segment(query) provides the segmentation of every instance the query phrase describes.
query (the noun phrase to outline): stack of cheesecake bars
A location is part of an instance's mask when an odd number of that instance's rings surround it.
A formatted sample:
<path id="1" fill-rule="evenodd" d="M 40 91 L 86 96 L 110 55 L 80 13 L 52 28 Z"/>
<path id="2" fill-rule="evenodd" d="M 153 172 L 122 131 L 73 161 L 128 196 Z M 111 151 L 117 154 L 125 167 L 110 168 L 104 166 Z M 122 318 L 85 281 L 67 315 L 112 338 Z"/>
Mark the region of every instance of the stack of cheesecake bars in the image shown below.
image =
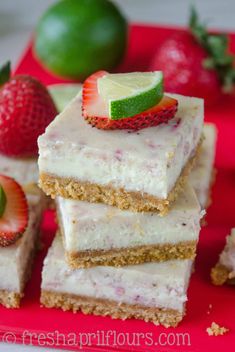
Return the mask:
<path id="1" fill-rule="evenodd" d="M 212 179 L 216 132 L 214 126 L 210 124 L 204 125 L 204 115 L 203 100 L 177 95 L 169 95 L 178 100 L 178 110 L 175 117 L 166 124 L 140 130 L 136 132 L 124 130 L 105 131 L 94 128 L 83 119 L 81 112 L 81 98 L 79 94 L 49 126 L 44 134 L 39 139 L 39 158 L 40 186 L 46 194 L 56 199 L 56 206 L 59 229 L 45 260 L 42 274 L 41 303 L 47 307 L 58 307 L 64 310 L 72 310 L 124 319 L 129 318 L 141 319 L 166 326 L 175 326 L 183 319 L 187 297 L 187 291 L 195 257 L 201 222 L 209 197 L 209 191 Z"/>

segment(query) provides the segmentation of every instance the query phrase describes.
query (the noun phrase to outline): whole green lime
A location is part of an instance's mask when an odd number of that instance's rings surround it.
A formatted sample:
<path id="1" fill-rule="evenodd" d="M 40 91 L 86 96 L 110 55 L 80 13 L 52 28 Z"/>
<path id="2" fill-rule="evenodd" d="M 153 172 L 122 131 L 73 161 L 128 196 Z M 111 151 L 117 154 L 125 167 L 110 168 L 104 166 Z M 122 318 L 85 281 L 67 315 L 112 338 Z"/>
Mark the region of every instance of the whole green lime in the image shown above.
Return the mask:
<path id="1" fill-rule="evenodd" d="M 62 0 L 57 3 L 48 9 L 42 17 L 36 30 L 34 49 L 36 55 L 45 67 L 56 74 L 65 77 L 77 79 L 84 79 L 92 73 L 100 69 L 109 70 L 115 67 L 121 60 L 125 51 L 127 40 L 127 22 L 116 6 L 108 0 Z"/>

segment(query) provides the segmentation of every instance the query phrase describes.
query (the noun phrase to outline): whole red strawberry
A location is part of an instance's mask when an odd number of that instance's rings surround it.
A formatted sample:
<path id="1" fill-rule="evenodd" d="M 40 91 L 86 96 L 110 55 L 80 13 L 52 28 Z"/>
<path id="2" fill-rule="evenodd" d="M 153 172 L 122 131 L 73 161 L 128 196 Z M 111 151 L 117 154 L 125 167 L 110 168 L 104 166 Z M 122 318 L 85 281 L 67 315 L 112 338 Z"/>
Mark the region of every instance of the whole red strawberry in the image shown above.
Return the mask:
<path id="1" fill-rule="evenodd" d="M 179 31 L 175 33 L 166 40 L 157 51 L 151 63 L 150 70 L 162 70 L 164 74 L 165 91 L 179 93 L 185 95 L 200 97 L 204 98 L 209 105 L 217 101 L 225 89 L 227 91 L 231 90 L 235 80 L 235 75 L 233 67 L 234 57 L 227 53 L 227 36 L 221 35 L 209 34 L 204 26 L 199 23 L 198 16 L 193 8 L 190 20 L 190 31 Z"/>
<path id="2" fill-rule="evenodd" d="M 57 111 L 53 101 L 46 88 L 37 80 L 31 76 L 23 75 L 16 75 L 9 79 L 10 73 L 10 67 L 7 63 L 0 72 L 0 152 L 8 156 L 32 156 L 37 155 L 38 150 L 37 143 L 38 136 L 43 133 L 48 124 L 53 120 L 57 113 Z"/>
<path id="3" fill-rule="evenodd" d="M 190 33 L 184 32 L 180 32 L 175 34 L 163 43 L 153 60 L 151 69 L 161 69 L 164 73 L 164 78 L 165 90 L 168 92 L 180 93 L 181 94 L 205 98 L 208 102 L 212 102 L 220 97 L 221 91 L 219 78 L 215 70 L 209 70 L 204 68 L 202 64 L 203 60 L 206 59 L 207 55 L 206 51 L 197 43 Z"/>

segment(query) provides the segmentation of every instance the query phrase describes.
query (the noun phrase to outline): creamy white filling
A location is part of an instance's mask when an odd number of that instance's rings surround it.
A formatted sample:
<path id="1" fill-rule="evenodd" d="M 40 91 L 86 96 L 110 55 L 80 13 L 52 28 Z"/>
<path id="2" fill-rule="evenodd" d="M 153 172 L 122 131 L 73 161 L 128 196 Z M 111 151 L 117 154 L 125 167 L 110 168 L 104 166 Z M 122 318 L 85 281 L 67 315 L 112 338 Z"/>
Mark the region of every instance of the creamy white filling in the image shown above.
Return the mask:
<path id="1" fill-rule="evenodd" d="M 28 195 L 27 198 L 29 206 L 29 219 L 28 226 L 22 237 L 14 244 L 7 247 L 0 247 L 0 290 L 6 290 L 21 293 L 24 289 L 23 285 L 24 283 L 25 273 L 27 272 L 31 253 L 34 248 L 35 248 L 36 244 L 37 235 L 41 218 L 42 208 L 41 197 L 36 195 Z"/>
<path id="2" fill-rule="evenodd" d="M 37 160 L 32 158 L 30 159 L 11 158 L 4 156 L 0 154 L 0 173 L 8 176 L 13 178 L 18 182 L 23 185 L 33 183 L 38 183 L 38 173 L 39 175 Z"/>
<path id="3" fill-rule="evenodd" d="M 214 124 L 205 123 L 203 131 L 205 138 L 202 144 L 201 152 L 198 160 L 196 164 L 189 177 L 190 183 L 193 187 L 195 191 L 202 208 L 206 207 L 208 201 L 210 185 L 211 185 L 213 166 L 215 157 L 216 143 L 216 138 L 217 132 Z"/>
<path id="4" fill-rule="evenodd" d="M 80 96 L 76 97 L 66 108 L 47 128 L 45 134 L 39 137 L 39 166 L 40 172 L 48 173 L 63 178 L 69 177 L 82 181 L 117 187 L 123 187 L 127 190 L 143 192 L 165 199 L 173 187 L 188 159 L 192 156 L 201 136 L 204 115 L 202 99 L 173 95 L 179 102 L 179 108 L 175 117 L 168 123 L 134 132 L 124 130 L 104 131 L 93 128 L 81 117 L 81 105 Z"/>
<path id="5" fill-rule="evenodd" d="M 57 200 L 58 214 L 61 220 L 65 242 L 65 249 L 72 252 L 81 251 L 90 249 L 95 250 L 132 247 L 143 245 L 158 244 L 165 244 L 169 243 L 174 244 L 184 241 L 197 241 L 199 236 L 200 226 L 200 220 L 203 214 L 201 211 L 193 189 L 187 185 L 169 213 L 163 217 L 156 213 L 142 213 L 127 211 L 122 211 L 117 208 L 98 203 L 91 203 L 69 199 L 65 199 L 60 197 Z"/>
<path id="6" fill-rule="evenodd" d="M 183 306 L 187 299 L 186 291 L 187 291 L 192 265 L 192 260 L 169 261 L 162 263 L 150 263 L 133 266 L 127 266 L 119 268 L 111 267 L 96 267 L 88 269 L 83 269 L 71 270 L 66 263 L 64 257 L 64 251 L 61 238 L 56 236 L 45 260 L 42 275 L 42 289 L 55 292 L 59 292 L 89 297 L 112 300 L 118 303 L 139 304 L 144 306 L 176 309 L 182 313 Z"/>
<path id="7" fill-rule="evenodd" d="M 220 263 L 228 268 L 231 272 L 231 278 L 234 277 L 235 277 L 235 227 L 232 231 L 230 236 L 227 236 L 226 240 L 226 244 L 224 249 L 220 256 Z"/>

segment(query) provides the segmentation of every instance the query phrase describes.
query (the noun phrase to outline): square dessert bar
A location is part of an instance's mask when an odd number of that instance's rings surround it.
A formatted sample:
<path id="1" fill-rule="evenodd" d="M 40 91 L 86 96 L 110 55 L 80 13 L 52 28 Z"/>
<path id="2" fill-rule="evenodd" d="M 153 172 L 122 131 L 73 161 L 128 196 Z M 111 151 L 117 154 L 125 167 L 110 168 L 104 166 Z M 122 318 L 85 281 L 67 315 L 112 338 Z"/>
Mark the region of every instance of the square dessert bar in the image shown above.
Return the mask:
<path id="1" fill-rule="evenodd" d="M 159 211 L 163 214 L 168 211 L 170 203 L 174 201 L 181 190 L 196 157 L 199 147 L 202 133 L 204 114 L 203 99 L 174 95 L 170 95 L 177 99 L 179 104 L 176 116 L 166 124 L 143 129 L 139 131 L 118 130 L 106 131 L 94 128 L 83 119 L 81 112 L 81 98 L 79 94 L 47 128 L 45 134 L 39 137 L 39 157 L 40 187 L 49 195 L 53 197 L 58 196 L 92 202 L 101 202 L 124 209 L 135 211 Z"/>
<path id="2" fill-rule="evenodd" d="M 226 282 L 230 284 L 235 284 L 235 228 L 233 228 L 230 235 L 226 237 L 226 244 L 221 254 L 220 255 L 219 260 L 215 267 L 211 270 L 211 274 L 212 282 L 216 285 L 221 285 L 225 283 Z"/>
<path id="3" fill-rule="evenodd" d="M 1 154 L 0 155 L 0 173 L 13 178 L 23 187 L 26 192 L 28 191 L 31 193 L 35 191 L 37 195 L 39 190 L 38 185 L 39 174 L 38 165 L 37 159 L 33 158 L 19 158 L 7 157 Z M 48 197 L 40 190 L 41 192 L 42 201 L 47 204 L 45 206 L 49 208 L 54 208 L 54 201 Z"/>
<path id="4" fill-rule="evenodd" d="M 87 269 L 79 269 L 73 270 L 68 267 L 64 257 L 64 250 L 61 237 L 57 235 L 49 251 L 45 260 L 42 274 L 41 297 L 41 303 L 48 308 L 56 307 L 75 312 L 81 309 L 86 315 L 90 313 L 124 319 L 131 318 L 141 319 L 166 326 L 176 326 L 183 318 L 185 311 L 185 303 L 187 300 L 187 290 L 191 273 L 193 260 L 181 260 L 169 261 L 161 263 L 148 263 L 139 265 L 117 268 L 109 266 L 99 266 Z"/>
<path id="5" fill-rule="evenodd" d="M 200 230 L 200 220 L 203 214 L 194 192 L 190 186 L 186 185 L 184 190 L 177 199 L 169 213 L 163 217 L 155 212 L 132 212 L 128 210 L 121 210 L 115 207 L 99 203 L 91 203 L 83 201 L 79 201 L 71 199 L 57 198 L 57 211 L 60 228 L 63 238 L 66 256 L 69 265 L 73 268 L 87 267 L 98 265 L 103 265 L 120 266 L 155 261 L 162 261 L 172 259 L 194 259 Z"/>
<path id="6" fill-rule="evenodd" d="M 7 157 L 1 154 L 0 155 L 0 173 L 13 178 L 21 185 L 36 184 L 38 183 L 39 174 L 38 167 L 37 159 L 33 158 L 13 158 Z"/>
<path id="7" fill-rule="evenodd" d="M 192 171 L 189 176 L 189 181 L 195 191 L 202 208 L 206 208 L 210 202 L 210 189 L 215 177 L 215 171 L 213 167 L 214 163 L 216 147 L 216 141 L 217 133 L 216 126 L 210 123 L 206 123 L 204 126 L 203 133 L 205 138 L 202 143 L 200 155 Z"/>
<path id="8" fill-rule="evenodd" d="M 34 188 L 34 194 L 27 193 L 27 198 L 29 210 L 29 220 L 27 228 L 23 235 L 16 243 L 6 247 L 0 247 L 0 304 L 1 304 L 8 308 L 18 308 L 20 305 L 20 301 L 24 294 L 24 290 L 26 283 L 30 276 L 35 252 L 38 244 L 39 230 L 42 214 L 45 205 L 44 203 L 45 199 L 43 198 L 39 188 L 37 194 Z"/>

